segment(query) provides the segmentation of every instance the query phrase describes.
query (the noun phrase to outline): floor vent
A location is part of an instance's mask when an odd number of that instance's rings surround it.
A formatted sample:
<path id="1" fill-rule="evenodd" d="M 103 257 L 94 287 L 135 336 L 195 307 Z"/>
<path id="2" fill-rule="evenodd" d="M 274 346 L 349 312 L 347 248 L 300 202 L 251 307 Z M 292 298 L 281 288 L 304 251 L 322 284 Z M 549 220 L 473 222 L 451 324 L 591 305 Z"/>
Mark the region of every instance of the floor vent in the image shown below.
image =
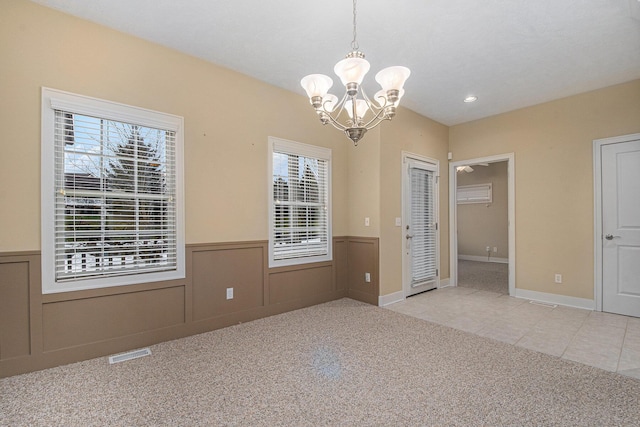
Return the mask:
<path id="1" fill-rule="evenodd" d="M 543 306 L 545 307 L 556 308 L 557 306 L 558 305 L 549 303 L 543 302 L 530 300 L 529 303 L 532 304 Z"/>
<path id="2" fill-rule="evenodd" d="M 109 363 L 112 364 L 118 363 L 130 360 L 147 356 L 151 355 L 151 350 L 148 348 L 141 349 L 132 351 L 113 356 L 109 356 Z"/>

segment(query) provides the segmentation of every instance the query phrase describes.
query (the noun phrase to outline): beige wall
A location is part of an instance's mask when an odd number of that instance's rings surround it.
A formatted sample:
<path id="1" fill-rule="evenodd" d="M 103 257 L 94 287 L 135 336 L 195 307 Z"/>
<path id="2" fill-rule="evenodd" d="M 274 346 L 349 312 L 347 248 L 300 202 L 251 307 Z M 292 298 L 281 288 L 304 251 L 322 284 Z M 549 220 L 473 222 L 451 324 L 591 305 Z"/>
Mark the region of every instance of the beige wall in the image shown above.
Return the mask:
<path id="1" fill-rule="evenodd" d="M 402 290 L 402 256 L 404 237 L 401 227 L 395 226 L 395 217 L 402 217 L 402 152 L 404 151 L 433 159 L 439 161 L 440 180 L 439 185 L 440 262 L 440 278 L 444 279 L 449 278 L 448 184 L 448 163 L 447 159 L 448 143 L 448 127 L 406 109 L 401 109 L 391 123 L 381 124 L 380 163 L 380 280 L 381 296 Z"/>
<path id="2" fill-rule="evenodd" d="M 381 127 L 379 127 L 367 132 L 364 138 L 356 146 L 344 136 L 344 140 L 348 147 L 348 189 L 349 199 L 348 203 L 349 221 L 349 232 L 351 236 L 374 237 L 380 237 L 380 200 L 381 196 L 380 181 L 380 149 L 381 145 L 380 136 Z M 365 220 L 368 216 L 370 225 L 365 227 Z M 385 123 L 380 126 L 391 125 L 390 123 Z"/>
<path id="3" fill-rule="evenodd" d="M 487 257 L 486 246 L 491 246 L 490 258 L 508 258 L 508 197 L 507 162 L 501 162 L 491 163 L 487 166 L 473 165 L 473 173 L 461 172 L 457 173 L 457 186 L 492 183 L 492 203 L 457 204 L 458 255 L 478 256 Z M 499 252 L 492 252 L 495 246 Z"/>
<path id="4" fill-rule="evenodd" d="M 209 63 L 110 29 L 51 10 L 24 0 L 4 0 L 0 17 L 0 96 L 0 126 L 3 130 L 0 147 L 0 252 L 38 250 L 40 246 L 40 94 L 43 86 L 184 116 L 185 122 L 186 243 L 267 240 L 267 138 L 273 136 L 333 149 L 333 235 L 348 234 L 347 195 L 347 150 L 349 142 L 344 135 L 320 124 L 304 96 L 283 90 Z"/>
<path id="5" fill-rule="evenodd" d="M 640 80 L 626 83 L 456 126 L 450 128 L 450 147 L 455 161 L 511 152 L 515 153 L 516 287 L 529 290 L 592 299 L 594 286 L 593 266 L 593 184 L 592 141 L 596 139 L 640 132 Z M 554 284 L 554 273 L 563 273 L 563 284 Z"/>

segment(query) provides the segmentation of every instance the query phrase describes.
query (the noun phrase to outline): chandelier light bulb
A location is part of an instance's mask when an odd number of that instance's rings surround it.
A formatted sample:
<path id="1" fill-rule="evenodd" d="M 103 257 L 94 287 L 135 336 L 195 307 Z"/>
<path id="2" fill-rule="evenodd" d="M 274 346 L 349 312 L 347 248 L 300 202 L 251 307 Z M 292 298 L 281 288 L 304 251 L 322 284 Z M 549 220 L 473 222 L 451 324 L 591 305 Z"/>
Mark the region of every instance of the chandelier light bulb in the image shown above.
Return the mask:
<path id="1" fill-rule="evenodd" d="M 362 99 L 356 99 L 356 113 L 357 119 L 362 119 L 367 112 L 369 108 L 367 102 Z M 353 118 L 353 103 L 351 99 L 350 99 L 345 102 L 345 109 L 352 120 Z"/>
<path id="2" fill-rule="evenodd" d="M 323 98 L 322 103 L 322 105 L 325 111 L 330 113 L 334 111 L 337 106 L 339 102 L 339 101 L 338 97 L 332 94 L 328 94 Z"/>
<path id="3" fill-rule="evenodd" d="M 391 66 L 393 67 L 388 67 L 380 71 L 376 74 L 375 79 L 381 86 L 384 91 L 386 92 L 390 90 L 396 90 L 400 91 L 403 87 L 405 82 L 410 75 L 410 71 L 407 67 L 399 66 Z"/>
<path id="4" fill-rule="evenodd" d="M 301 85 L 305 90 L 307 94 L 310 99 L 314 97 L 319 97 L 324 98 L 328 91 L 332 87 L 333 81 L 330 77 L 322 74 L 311 74 L 304 77 L 301 81 Z"/>
<path id="5" fill-rule="evenodd" d="M 335 65 L 334 70 L 335 74 L 341 79 L 342 84 L 346 86 L 350 83 L 355 83 L 360 86 L 370 68 L 369 62 L 363 58 L 352 57 L 354 58 L 346 58 L 340 61 Z"/>

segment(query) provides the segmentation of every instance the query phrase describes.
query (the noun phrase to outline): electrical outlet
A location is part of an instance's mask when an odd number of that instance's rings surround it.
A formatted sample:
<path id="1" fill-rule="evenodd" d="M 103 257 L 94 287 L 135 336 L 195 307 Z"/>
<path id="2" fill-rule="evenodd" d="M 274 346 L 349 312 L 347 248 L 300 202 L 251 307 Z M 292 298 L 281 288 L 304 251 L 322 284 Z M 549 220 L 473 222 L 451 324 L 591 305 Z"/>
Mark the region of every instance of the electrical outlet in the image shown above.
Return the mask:
<path id="1" fill-rule="evenodd" d="M 555 283 L 560 284 L 562 283 L 562 274 L 555 274 Z"/>
<path id="2" fill-rule="evenodd" d="M 490 246 L 486 246 L 486 252 L 490 252 L 491 248 L 490 250 Z"/>
<path id="3" fill-rule="evenodd" d="M 371 283 L 371 277 L 369 272 L 366 272 L 365 275 L 365 282 L 369 283 L 370 281 Z"/>
<path id="4" fill-rule="evenodd" d="M 496 253 L 498 252 L 498 248 L 497 247 L 493 247 L 493 252 Z"/>
<path id="5" fill-rule="evenodd" d="M 229 300 L 234 298 L 234 288 L 226 288 L 226 299 Z"/>

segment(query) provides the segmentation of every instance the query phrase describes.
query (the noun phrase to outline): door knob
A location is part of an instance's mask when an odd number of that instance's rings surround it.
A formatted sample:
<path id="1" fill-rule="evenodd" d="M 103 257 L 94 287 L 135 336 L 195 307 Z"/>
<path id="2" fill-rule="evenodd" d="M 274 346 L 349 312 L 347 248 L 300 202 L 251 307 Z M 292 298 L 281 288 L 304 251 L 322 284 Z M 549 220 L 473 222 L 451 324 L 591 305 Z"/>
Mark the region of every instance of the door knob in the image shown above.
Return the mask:
<path id="1" fill-rule="evenodd" d="M 414 235 L 408 234 L 406 235 L 406 239 L 411 239 L 413 236 Z"/>
<path id="2" fill-rule="evenodd" d="M 608 235 L 605 235 L 605 239 L 609 240 L 613 240 L 615 238 L 619 238 L 622 236 L 615 236 L 610 234 L 606 234 Z"/>

